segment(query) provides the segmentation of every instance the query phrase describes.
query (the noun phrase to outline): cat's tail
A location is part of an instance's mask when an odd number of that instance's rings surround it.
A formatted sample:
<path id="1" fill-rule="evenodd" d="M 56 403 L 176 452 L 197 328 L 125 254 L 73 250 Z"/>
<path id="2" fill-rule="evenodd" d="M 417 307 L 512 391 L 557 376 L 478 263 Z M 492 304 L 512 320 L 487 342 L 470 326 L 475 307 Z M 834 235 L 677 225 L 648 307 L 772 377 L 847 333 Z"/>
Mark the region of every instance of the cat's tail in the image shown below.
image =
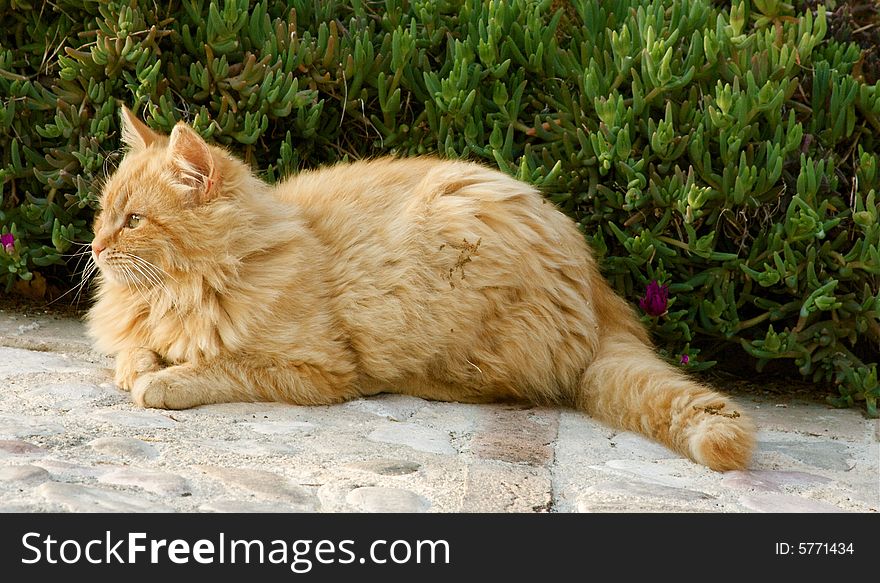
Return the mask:
<path id="1" fill-rule="evenodd" d="M 577 407 L 609 425 L 643 434 L 709 468 L 720 471 L 744 469 L 750 461 L 755 441 L 755 430 L 751 421 L 733 406 L 729 399 L 692 380 L 672 366 L 664 362 L 639 338 L 621 331 L 603 339 L 593 361 L 582 375 L 574 400 Z"/>

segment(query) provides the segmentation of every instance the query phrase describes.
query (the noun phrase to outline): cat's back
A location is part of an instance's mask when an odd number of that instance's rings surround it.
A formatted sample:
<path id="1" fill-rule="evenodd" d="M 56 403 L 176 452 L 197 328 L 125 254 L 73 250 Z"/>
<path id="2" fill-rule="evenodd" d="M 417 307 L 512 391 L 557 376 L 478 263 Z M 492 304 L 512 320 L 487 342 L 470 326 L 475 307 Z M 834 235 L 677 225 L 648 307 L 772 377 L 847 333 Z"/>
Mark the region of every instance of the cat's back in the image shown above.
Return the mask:
<path id="1" fill-rule="evenodd" d="M 297 203 L 307 218 L 317 224 L 327 220 L 328 215 L 334 217 L 341 212 L 360 211 L 374 217 L 383 216 L 387 213 L 396 213 L 411 200 L 415 190 L 427 175 L 449 163 L 435 158 L 425 157 L 406 159 L 385 157 L 346 163 L 341 163 L 312 170 L 303 171 L 279 184 L 277 190 L 279 197 Z"/>
<path id="2" fill-rule="evenodd" d="M 483 235 L 500 235 L 507 246 L 544 244 L 583 247 L 572 223 L 543 198 L 533 187 L 493 169 L 471 162 L 425 156 L 412 158 L 386 157 L 340 164 L 303 172 L 279 184 L 275 192 L 281 199 L 295 203 L 306 221 L 322 240 L 332 244 L 337 238 L 349 246 L 362 238 L 374 245 L 388 244 L 394 246 L 414 241 L 458 244 L 470 236 L 476 240 Z M 492 246 L 491 238 L 483 243 Z"/>
<path id="3" fill-rule="evenodd" d="M 572 222 L 530 186 L 494 169 L 470 162 L 429 157 L 403 158 L 386 157 L 336 165 L 302 173 L 278 185 L 277 196 L 294 204 L 335 264 L 348 272 L 347 282 L 382 288 L 400 286 L 403 282 L 417 280 L 424 289 L 440 289 L 532 286 L 564 267 L 580 267 L 591 261 L 582 236 Z"/>
<path id="4" fill-rule="evenodd" d="M 543 377 L 553 368 L 552 354 L 575 338 L 586 338 L 596 325 L 588 301 L 593 263 L 581 234 L 573 223 L 529 185 L 480 164 L 425 157 L 412 159 L 385 158 L 339 165 L 299 174 L 278 186 L 276 195 L 295 204 L 323 246 L 325 258 L 336 273 L 333 294 L 339 307 L 338 316 L 361 360 L 366 375 L 387 382 L 430 367 L 435 376 L 454 377 L 456 383 L 488 382 L 489 378 Z M 567 352 L 585 354 L 584 348 Z"/>

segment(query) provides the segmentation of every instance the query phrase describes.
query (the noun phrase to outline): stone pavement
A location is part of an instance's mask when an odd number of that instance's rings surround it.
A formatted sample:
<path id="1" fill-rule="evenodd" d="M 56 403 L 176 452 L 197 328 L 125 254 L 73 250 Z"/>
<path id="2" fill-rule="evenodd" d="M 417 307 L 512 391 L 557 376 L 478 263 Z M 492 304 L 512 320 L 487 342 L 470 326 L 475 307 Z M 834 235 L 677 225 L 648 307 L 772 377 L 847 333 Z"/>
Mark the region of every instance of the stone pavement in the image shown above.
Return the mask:
<path id="1" fill-rule="evenodd" d="M 877 421 L 866 419 L 860 409 L 838 410 L 812 401 L 757 392 L 733 396 L 741 408 L 751 414 L 759 427 L 759 446 L 750 471 L 715 473 L 634 434 L 612 430 L 576 412 L 564 409 L 432 402 L 406 396 L 384 395 L 328 407 L 302 407 L 267 403 L 216 405 L 175 412 L 140 409 L 110 382 L 110 361 L 92 351 L 79 320 L 37 311 L 5 309 L 0 314 L 0 512 L 134 512 L 157 511 L 206 512 L 357 512 L 361 511 L 456 512 L 877 512 L 880 506 L 879 431 Z"/>

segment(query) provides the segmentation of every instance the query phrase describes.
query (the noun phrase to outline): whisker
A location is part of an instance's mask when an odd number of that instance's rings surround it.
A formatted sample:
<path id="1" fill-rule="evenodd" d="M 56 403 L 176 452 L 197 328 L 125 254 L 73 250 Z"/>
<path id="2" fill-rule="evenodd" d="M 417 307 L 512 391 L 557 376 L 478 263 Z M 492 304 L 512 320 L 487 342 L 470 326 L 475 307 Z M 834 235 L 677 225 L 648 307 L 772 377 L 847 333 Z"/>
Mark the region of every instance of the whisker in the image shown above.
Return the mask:
<path id="1" fill-rule="evenodd" d="M 181 324 L 185 324 L 177 308 L 174 296 L 166 284 L 161 279 L 156 269 L 164 271 L 151 263 L 136 255 L 129 253 L 125 253 L 126 257 L 132 260 L 133 267 L 146 278 L 154 284 L 163 293 L 169 301 L 170 307 Z"/>
<path id="2" fill-rule="evenodd" d="M 71 244 L 76 245 L 86 246 L 90 244 L 89 243 L 77 241 L 70 239 L 59 234 L 59 238 Z"/>
<path id="3" fill-rule="evenodd" d="M 130 261 L 124 265 L 124 269 L 132 276 L 133 280 L 136 280 L 139 285 L 145 285 L 141 278 L 146 279 L 150 283 L 155 283 L 144 271 L 138 263 L 133 261 Z M 149 291 L 147 287 L 143 287 L 144 291 Z M 136 277 L 138 273 L 142 277 Z M 128 256 L 127 259 L 131 259 Z"/>
<path id="4" fill-rule="evenodd" d="M 182 325 L 185 323 L 180 312 L 173 293 L 165 279 L 178 281 L 163 268 L 135 254 L 129 252 L 115 251 L 115 258 L 121 260 L 113 265 L 114 271 L 119 274 L 126 284 L 135 291 L 145 304 L 155 307 L 156 293 L 162 294 L 168 301 L 168 310 L 174 312 L 175 316 Z M 88 261 L 80 273 L 81 277 L 78 285 L 55 300 L 56 301 L 74 292 L 77 303 L 83 291 L 100 269 L 90 250 L 84 250 L 68 256 L 78 258 L 77 269 L 84 258 Z"/>
<path id="5" fill-rule="evenodd" d="M 130 265 L 140 274 L 149 282 L 158 287 L 162 284 L 155 279 L 155 275 L 147 272 L 145 270 L 141 265 L 134 261 Z"/>
<path id="6" fill-rule="evenodd" d="M 77 258 L 76 263 L 74 267 L 74 274 L 79 270 L 81 263 L 84 258 L 88 260 L 91 256 L 91 249 L 88 250 L 72 254 L 65 255 L 61 256 L 64 257 Z"/>
<path id="7" fill-rule="evenodd" d="M 131 259 L 134 265 L 140 273 L 156 286 L 161 286 L 169 295 L 169 299 L 172 299 L 170 292 L 158 273 L 152 265 L 138 256 L 131 254 L 126 254 L 129 259 Z"/>
<path id="8" fill-rule="evenodd" d="M 126 255 L 143 268 L 142 273 L 158 286 L 160 286 L 176 310 L 175 297 L 168 286 L 163 280 L 162 276 L 163 274 L 177 283 L 177 280 L 171 276 L 164 270 L 152 263 L 134 254 L 127 253 Z"/>
<path id="9" fill-rule="evenodd" d="M 78 308 L 81 295 L 87 284 L 91 283 L 91 278 L 98 269 L 97 266 L 91 258 L 88 257 L 86 267 L 80 272 L 80 280 L 76 285 L 56 298 L 46 304 L 51 305 L 59 301 L 74 292 L 73 302 Z M 83 257 L 81 257 L 77 264 L 76 269 L 78 269 Z"/>
<path id="10" fill-rule="evenodd" d="M 68 259 L 76 258 L 76 263 L 73 269 L 75 275 L 78 272 L 83 258 L 86 258 L 90 256 L 92 252 L 90 243 L 75 241 L 61 235 L 59 235 L 61 239 L 70 244 L 79 248 L 76 252 L 61 254 L 61 257 Z"/>
<path id="11" fill-rule="evenodd" d="M 82 272 L 80 282 L 77 287 L 77 291 L 75 298 L 76 305 L 78 308 L 81 295 L 87 284 L 91 283 L 93 277 L 99 269 L 95 261 L 90 257 L 87 261 L 86 266 Z"/>
<path id="12" fill-rule="evenodd" d="M 91 244 L 83 242 L 75 241 L 67 238 L 61 235 L 58 236 L 63 240 L 71 245 L 77 247 L 81 250 L 71 253 L 61 254 L 61 257 L 79 257 L 91 253 Z"/>
<path id="13" fill-rule="evenodd" d="M 79 272 L 81 279 L 85 279 L 91 277 L 98 267 L 93 258 L 90 254 L 79 258 L 76 265 L 76 270 L 78 270 L 81 263 L 84 258 L 86 260 L 86 264 L 84 268 Z"/>
<path id="14" fill-rule="evenodd" d="M 84 287 L 84 282 L 80 281 L 82 282 L 79 283 L 51 301 L 47 302 L 47 307 L 59 301 L 70 294 L 76 292 L 74 299 L 76 301 L 79 295 L 79 291 Z"/>
<path id="15" fill-rule="evenodd" d="M 137 260 L 146 266 L 167 277 L 172 280 L 176 283 L 179 283 L 177 279 L 172 276 L 169 272 L 151 262 L 150 262 L 139 256 L 131 253 L 126 253 L 126 255 L 131 257 Z"/>
<path id="16" fill-rule="evenodd" d="M 150 303 L 147 297 L 142 289 L 140 284 L 135 276 L 133 272 L 131 272 L 127 265 L 122 265 L 120 271 L 123 275 L 127 282 L 130 282 L 132 287 L 134 287 L 145 303 L 149 305 Z"/>
<path id="17" fill-rule="evenodd" d="M 91 252 L 90 250 L 87 250 L 78 252 L 74 253 L 62 254 L 59 256 L 67 258 L 80 257 L 81 257 L 89 255 Z"/>
<path id="18" fill-rule="evenodd" d="M 150 274 L 158 276 L 160 273 L 153 265 L 153 264 L 145 260 L 139 256 L 131 253 L 126 253 L 126 257 L 130 259 L 134 262 L 148 270 Z"/>

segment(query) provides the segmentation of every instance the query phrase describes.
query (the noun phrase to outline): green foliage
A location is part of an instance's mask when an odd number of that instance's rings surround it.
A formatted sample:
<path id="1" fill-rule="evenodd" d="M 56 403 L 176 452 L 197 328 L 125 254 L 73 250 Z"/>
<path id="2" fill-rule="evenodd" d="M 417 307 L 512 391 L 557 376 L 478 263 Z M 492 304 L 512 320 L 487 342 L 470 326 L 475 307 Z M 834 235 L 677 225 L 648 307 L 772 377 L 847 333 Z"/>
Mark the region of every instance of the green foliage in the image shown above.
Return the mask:
<path id="1" fill-rule="evenodd" d="M 58 276 L 75 242 L 87 242 L 99 183 L 119 160 L 118 104 L 129 104 L 155 129 L 166 132 L 181 118 L 191 123 L 207 138 L 229 147 L 273 180 L 305 167 L 390 152 L 405 155 L 431 153 L 482 160 L 537 186 L 582 226 L 616 288 L 635 303 L 653 279 L 669 286 L 669 310 L 660 317 L 644 316 L 671 360 L 688 353 L 691 367 L 710 366 L 708 354 L 740 346 L 761 369 L 769 363 L 792 363 L 803 377 L 838 385 L 840 406 L 864 399 L 869 415 L 877 416 L 877 348 L 880 343 L 880 162 L 880 87 L 865 76 L 864 53 L 856 44 L 826 37 L 829 15 L 822 6 L 802 13 L 780 0 L 740 0 L 722 8 L 707 0 L 518 1 L 468 0 L 305 1 L 188 0 L 157 3 L 145 0 L 61 0 L 33 5 L 29 0 L 0 0 L 0 191 L 0 233 L 15 235 L 14 248 L 0 252 L 0 280 L 7 288 L 40 272 Z"/>

